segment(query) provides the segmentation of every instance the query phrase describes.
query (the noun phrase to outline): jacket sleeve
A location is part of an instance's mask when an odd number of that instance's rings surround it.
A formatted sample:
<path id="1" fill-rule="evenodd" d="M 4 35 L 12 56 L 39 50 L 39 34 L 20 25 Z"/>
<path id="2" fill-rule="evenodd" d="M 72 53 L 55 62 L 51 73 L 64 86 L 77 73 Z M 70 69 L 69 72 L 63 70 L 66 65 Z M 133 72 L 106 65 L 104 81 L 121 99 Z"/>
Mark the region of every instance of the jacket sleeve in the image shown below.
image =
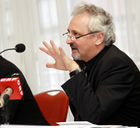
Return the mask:
<path id="1" fill-rule="evenodd" d="M 75 120 L 80 120 L 87 121 L 98 124 L 102 124 L 112 116 L 119 107 L 120 107 L 124 100 L 132 89 L 134 84 L 134 75 L 127 64 L 117 65 L 117 62 L 116 64 L 110 67 L 103 67 L 103 69 L 101 72 L 99 71 L 96 73 L 94 73 L 95 75 L 92 74 L 96 79 L 93 78 L 93 81 L 88 80 L 84 72 L 81 72 L 67 81 L 67 82 L 62 85 L 62 87 L 65 91 L 69 97 L 72 112 L 75 118 Z M 100 65 L 99 68 L 101 69 Z M 97 89 L 92 89 L 95 88 Z"/>

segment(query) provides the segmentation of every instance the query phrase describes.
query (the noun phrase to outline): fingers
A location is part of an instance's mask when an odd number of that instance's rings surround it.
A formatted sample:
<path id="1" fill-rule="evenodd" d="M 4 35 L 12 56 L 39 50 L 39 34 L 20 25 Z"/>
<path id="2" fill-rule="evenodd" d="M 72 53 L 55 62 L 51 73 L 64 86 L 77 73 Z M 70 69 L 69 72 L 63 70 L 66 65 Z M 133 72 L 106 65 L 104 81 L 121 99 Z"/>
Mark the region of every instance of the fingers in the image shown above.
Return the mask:
<path id="1" fill-rule="evenodd" d="M 48 54 L 49 54 L 48 49 L 49 48 L 51 47 L 47 44 L 47 42 L 46 41 L 42 41 L 42 42 L 45 47 L 46 48 L 42 47 L 39 47 L 40 50 Z"/>
<path id="2" fill-rule="evenodd" d="M 52 40 L 50 40 L 50 43 L 54 52 L 54 53 L 59 54 L 60 54 L 59 49 L 58 48 Z"/>
<path id="3" fill-rule="evenodd" d="M 52 40 L 50 40 L 50 44 L 49 44 L 45 41 L 42 42 L 45 47 L 46 48 L 40 47 L 40 50 L 55 58 L 56 56 L 60 54 L 60 52 L 56 45 L 55 44 Z"/>
<path id="4" fill-rule="evenodd" d="M 66 55 L 64 51 L 60 46 L 59 49 L 61 57 L 67 56 Z"/>
<path id="5" fill-rule="evenodd" d="M 39 48 L 40 50 L 48 54 L 48 50 L 46 48 L 40 47 Z"/>
<path id="6" fill-rule="evenodd" d="M 48 49 L 51 49 L 51 47 L 46 41 L 42 41 L 43 45 Z"/>
<path id="7" fill-rule="evenodd" d="M 66 56 L 63 50 L 61 49 L 63 48 L 58 48 L 52 40 L 50 42 L 50 44 L 49 44 L 45 41 L 42 42 L 45 47 L 40 47 L 40 50 L 46 53 L 50 56 L 55 60 L 55 63 L 48 63 L 47 62 L 46 67 L 50 68 L 53 68 L 62 70 L 66 70 L 65 65 L 65 60 L 68 60 L 64 58 L 66 58 Z"/>
<path id="8" fill-rule="evenodd" d="M 51 68 L 55 68 L 55 64 L 51 63 L 47 63 L 46 66 L 46 67 Z"/>
<path id="9" fill-rule="evenodd" d="M 46 49 L 45 52 L 46 53 L 51 56 L 53 55 L 53 50 L 51 45 L 50 45 L 45 41 L 42 42 L 45 47 L 46 48 L 41 49 L 44 51 L 44 49 Z"/>

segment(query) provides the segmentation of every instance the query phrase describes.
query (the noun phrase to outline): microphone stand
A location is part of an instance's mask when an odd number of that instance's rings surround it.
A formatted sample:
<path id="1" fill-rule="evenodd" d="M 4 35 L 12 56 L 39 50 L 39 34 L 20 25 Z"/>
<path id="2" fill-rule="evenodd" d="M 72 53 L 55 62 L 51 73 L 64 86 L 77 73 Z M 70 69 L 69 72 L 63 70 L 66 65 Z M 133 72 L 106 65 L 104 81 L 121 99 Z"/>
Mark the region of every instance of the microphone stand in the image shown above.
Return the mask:
<path id="1" fill-rule="evenodd" d="M 9 124 L 9 113 L 7 105 L 6 105 L 1 108 L 0 109 L 0 124 Z"/>
<path id="2" fill-rule="evenodd" d="M 9 124 L 10 118 L 10 113 L 8 107 L 9 100 L 10 96 L 7 94 L 12 94 L 12 92 L 11 88 L 6 88 L 4 92 L 0 95 L 0 99 L 1 97 L 3 102 L 1 102 L 0 109 L 0 124 Z"/>

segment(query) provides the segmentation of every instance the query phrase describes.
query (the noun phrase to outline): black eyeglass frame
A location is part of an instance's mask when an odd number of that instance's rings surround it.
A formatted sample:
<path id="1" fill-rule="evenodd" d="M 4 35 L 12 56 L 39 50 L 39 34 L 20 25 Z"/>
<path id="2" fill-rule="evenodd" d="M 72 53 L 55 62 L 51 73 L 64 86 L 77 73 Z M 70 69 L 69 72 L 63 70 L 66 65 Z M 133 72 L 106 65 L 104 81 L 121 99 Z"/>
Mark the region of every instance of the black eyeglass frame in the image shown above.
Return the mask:
<path id="1" fill-rule="evenodd" d="M 78 39 L 85 36 L 92 34 L 95 34 L 101 31 L 93 31 L 95 32 L 90 32 L 86 34 L 78 36 L 79 37 L 74 37 L 76 36 L 72 35 L 75 39 Z M 70 33 L 68 32 L 65 33 L 61 35 L 65 36 L 63 35 L 68 35 Z"/>

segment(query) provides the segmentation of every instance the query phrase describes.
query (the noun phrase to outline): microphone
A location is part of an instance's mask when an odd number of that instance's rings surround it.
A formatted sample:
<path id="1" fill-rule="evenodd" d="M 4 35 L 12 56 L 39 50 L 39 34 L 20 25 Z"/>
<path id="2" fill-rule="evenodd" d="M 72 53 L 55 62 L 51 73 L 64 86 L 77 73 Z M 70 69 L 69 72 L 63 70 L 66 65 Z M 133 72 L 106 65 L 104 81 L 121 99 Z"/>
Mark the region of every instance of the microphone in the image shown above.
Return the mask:
<path id="1" fill-rule="evenodd" d="M 22 99 L 23 95 L 23 92 L 19 77 L 12 77 L 10 78 L 4 78 L 0 79 L 0 92 L 1 96 L 0 97 L 0 108 L 4 107 L 8 102 L 10 100 L 18 100 Z"/>
<path id="2" fill-rule="evenodd" d="M 16 52 L 20 52 L 18 53 L 23 52 L 24 52 L 26 48 L 24 44 L 20 43 L 21 44 L 17 44 L 15 47 Z"/>
<path id="3" fill-rule="evenodd" d="M 24 44 L 20 43 L 16 45 L 15 48 L 12 48 L 6 49 L 0 52 L 0 54 L 1 54 L 6 51 L 11 50 L 16 50 L 16 52 L 20 53 L 25 51 L 26 48 Z"/>

